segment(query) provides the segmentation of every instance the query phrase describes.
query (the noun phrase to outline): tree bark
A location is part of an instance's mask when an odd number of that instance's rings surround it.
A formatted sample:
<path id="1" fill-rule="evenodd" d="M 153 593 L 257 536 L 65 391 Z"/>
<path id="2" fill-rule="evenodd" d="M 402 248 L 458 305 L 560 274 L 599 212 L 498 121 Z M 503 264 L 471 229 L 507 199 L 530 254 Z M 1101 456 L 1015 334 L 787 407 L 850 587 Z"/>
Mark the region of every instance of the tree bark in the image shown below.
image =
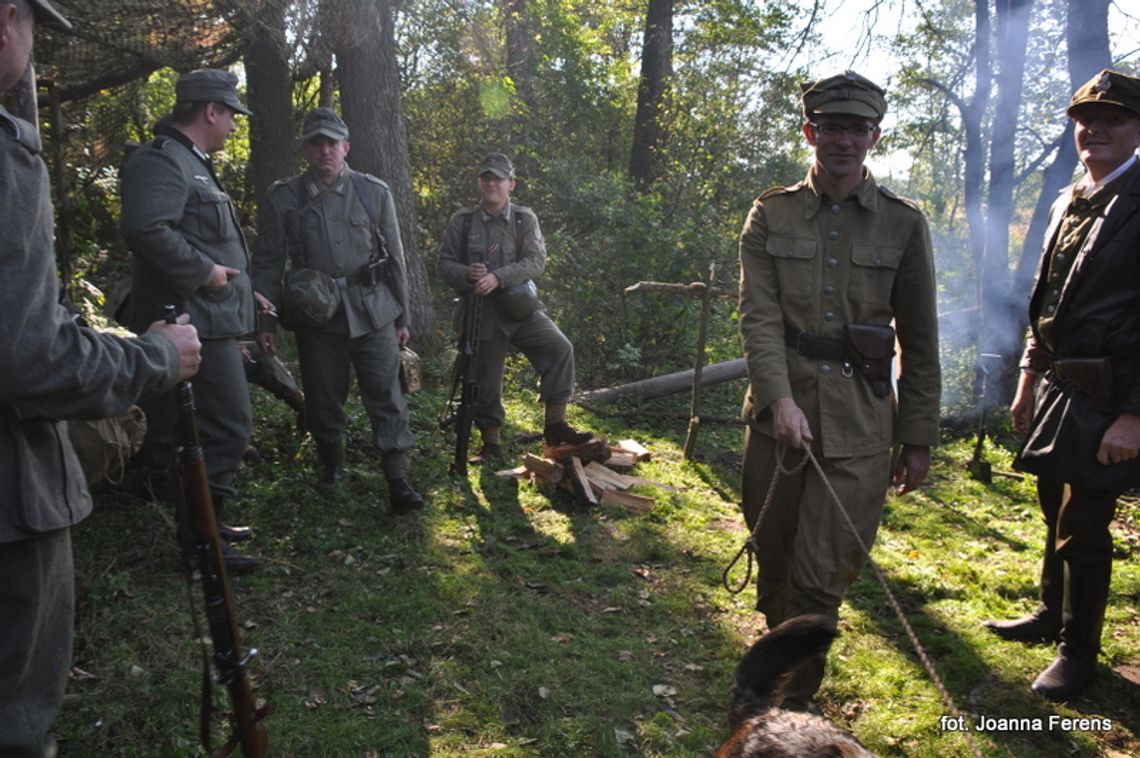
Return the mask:
<path id="1" fill-rule="evenodd" d="M 635 186 L 643 190 L 656 179 L 660 172 L 660 155 L 665 137 L 664 119 L 668 101 L 668 91 L 672 72 L 673 34 L 673 0 L 649 0 L 643 42 L 642 59 L 629 172 Z"/>
<path id="2" fill-rule="evenodd" d="M 431 336 L 435 329 L 435 317 L 428 291 L 426 270 L 419 251 L 416 214 L 412 186 L 407 134 L 402 111 L 401 93 L 393 26 L 393 3 L 389 0 L 343 0 L 342 26 L 337 30 L 336 49 L 337 64 L 336 75 L 341 94 L 342 114 L 350 130 L 352 149 L 349 160 L 354 168 L 372 173 L 388 183 L 394 195 L 407 267 L 410 319 L 413 338 Z"/>
<path id="3" fill-rule="evenodd" d="M 262 6 L 262 13 L 256 21 L 248 20 L 249 40 L 244 60 L 247 82 L 247 105 L 254 115 L 250 122 L 250 158 L 248 183 L 255 199 L 260 202 L 272 182 L 296 173 L 298 164 L 292 100 L 292 84 L 285 30 L 285 1 L 275 0 Z"/>

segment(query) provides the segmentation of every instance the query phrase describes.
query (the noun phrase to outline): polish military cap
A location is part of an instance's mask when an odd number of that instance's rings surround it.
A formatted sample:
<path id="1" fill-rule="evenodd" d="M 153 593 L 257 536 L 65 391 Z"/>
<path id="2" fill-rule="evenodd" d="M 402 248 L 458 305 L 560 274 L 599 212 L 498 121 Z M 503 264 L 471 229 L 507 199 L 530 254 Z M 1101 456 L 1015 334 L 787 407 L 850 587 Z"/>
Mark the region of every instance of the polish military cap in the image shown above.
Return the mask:
<path id="1" fill-rule="evenodd" d="M 312 138 L 321 135 L 340 141 L 346 141 L 349 136 L 349 131 L 345 122 L 331 109 L 323 107 L 318 107 L 310 112 L 305 118 L 302 128 L 301 142 L 307 141 Z"/>
<path id="2" fill-rule="evenodd" d="M 215 69 L 201 69 L 186 73 L 179 77 L 175 87 L 176 102 L 213 102 L 222 103 L 236 112 L 246 115 L 251 113 L 241 102 L 237 93 L 238 77 L 231 72 Z"/>
<path id="3" fill-rule="evenodd" d="M 481 176 L 485 173 L 489 172 L 503 179 L 513 179 L 515 175 L 515 170 L 511 161 L 504 153 L 493 152 L 487 154 L 480 165 L 477 172 L 477 176 Z"/>
<path id="4" fill-rule="evenodd" d="M 1111 69 L 1105 69 L 1084 84 L 1073 95 L 1066 113 L 1072 118 L 1080 108 L 1092 105 L 1109 105 L 1125 109 L 1136 115 L 1140 115 L 1140 79 Z"/>
<path id="5" fill-rule="evenodd" d="M 72 27 L 71 23 L 47 0 L 30 0 L 35 20 L 39 23 L 63 30 L 70 30 Z"/>
<path id="6" fill-rule="evenodd" d="M 809 120 L 816 115 L 842 114 L 859 116 L 879 121 L 887 110 L 885 90 L 864 77 L 849 69 L 842 74 L 811 82 L 801 84 L 801 95 L 804 117 Z"/>

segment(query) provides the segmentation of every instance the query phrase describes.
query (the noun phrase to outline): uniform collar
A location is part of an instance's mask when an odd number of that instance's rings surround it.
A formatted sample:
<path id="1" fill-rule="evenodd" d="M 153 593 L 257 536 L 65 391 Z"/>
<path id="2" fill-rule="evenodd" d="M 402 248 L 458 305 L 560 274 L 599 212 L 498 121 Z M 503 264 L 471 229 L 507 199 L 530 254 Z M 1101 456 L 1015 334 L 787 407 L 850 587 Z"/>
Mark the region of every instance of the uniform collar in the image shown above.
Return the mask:
<path id="1" fill-rule="evenodd" d="M 1074 190 L 1079 192 L 1087 197 L 1091 197 L 1125 173 L 1129 169 L 1137 163 L 1137 156 L 1134 154 L 1108 175 L 1097 182 L 1092 181 L 1091 176 L 1086 173 L 1084 177 L 1075 185 Z"/>
<path id="2" fill-rule="evenodd" d="M 877 183 L 870 169 L 864 166 L 864 177 L 861 183 L 857 186 L 852 195 L 861 206 L 872 212 L 878 212 L 878 198 Z M 819 211 L 823 203 L 823 194 L 814 181 L 814 174 L 809 170 L 806 178 L 802 184 L 808 188 L 809 192 L 806 197 L 805 210 L 805 218 L 811 218 Z"/>
<path id="3" fill-rule="evenodd" d="M 306 171 L 305 178 L 306 188 L 310 197 L 315 197 L 323 191 L 331 192 L 342 195 L 346 192 L 348 182 L 346 181 L 349 173 L 349 167 L 346 163 L 340 174 L 327 189 L 312 178 L 310 174 Z"/>
<path id="4" fill-rule="evenodd" d="M 486 222 L 496 219 L 500 219 L 508 223 L 511 221 L 513 210 L 513 203 L 508 201 L 503 210 L 498 213 L 493 214 L 485 210 L 482 205 L 478 205 L 482 220 Z"/>

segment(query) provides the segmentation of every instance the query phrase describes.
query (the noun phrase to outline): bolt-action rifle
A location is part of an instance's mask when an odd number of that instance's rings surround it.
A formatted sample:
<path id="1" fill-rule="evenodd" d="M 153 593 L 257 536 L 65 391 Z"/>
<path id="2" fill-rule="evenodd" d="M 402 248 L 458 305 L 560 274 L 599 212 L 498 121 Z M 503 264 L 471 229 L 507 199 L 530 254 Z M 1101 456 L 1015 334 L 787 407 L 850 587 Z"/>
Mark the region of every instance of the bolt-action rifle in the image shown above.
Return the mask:
<path id="1" fill-rule="evenodd" d="M 212 756 L 227 756 L 239 745 L 245 758 L 265 758 L 267 754 L 267 735 L 262 720 L 268 712 L 267 706 L 257 707 L 246 671 L 247 663 L 257 654 L 255 648 L 243 655 L 240 643 L 237 618 L 223 558 L 206 466 L 196 424 L 192 382 L 184 381 L 177 385 L 178 413 L 178 443 L 175 464 L 177 468 L 179 532 L 189 576 L 190 566 L 196 566 L 203 590 L 207 620 L 219 682 L 229 689 L 233 708 L 233 733 L 227 743 L 214 752 L 210 750 L 209 721 L 211 706 L 208 665 L 204 659 L 202 711 L 200 722 L 202 744 Z M 175 323 L 175 307 L 168 305 L 165 309 L 167 323 Z"/>
<path id="2" fill-rule="evenodd" d="M 471 291 L 462 296 L 460 327 L 457 345 L 457 353 L 453 371 L 452 389 L 443 416 L 440 421 L 440 428 L 446 430 L 455 427 L 456 435 L 454 458 L 450 468 L 453 473 L 463 476 L 467 475 L 467 463 L 473 417 L 474 405 L 477 400 L 479 388 L 473 369 L 479 342 L 479 335 L 483 297 Z"/>

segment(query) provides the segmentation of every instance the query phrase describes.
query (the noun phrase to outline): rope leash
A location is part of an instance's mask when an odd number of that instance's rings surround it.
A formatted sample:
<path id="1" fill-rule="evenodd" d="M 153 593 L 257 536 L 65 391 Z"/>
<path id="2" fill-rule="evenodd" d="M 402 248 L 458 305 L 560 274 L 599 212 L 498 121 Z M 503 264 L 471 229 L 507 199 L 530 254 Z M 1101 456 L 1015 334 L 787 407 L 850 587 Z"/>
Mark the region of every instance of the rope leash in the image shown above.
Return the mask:
<path id="1" fill-rule="evenodd" d="M 757 518 L 756 523 L 742 547 L 722 575 L 722 582 L 731 594 L 739 594 L 751 581 L 753 560 L 756 549 L 755 540 L 766 513 L 773 500 L 777 481 L 781 475 L 794 473 L 810 461 L 863 552 L 891 607 L 903 628 L 926 672 L 936 687 L 949 714 L 956 719 L 962 718 L 953 698 L 944 684 L 889 586 L 885 576 L 871 556 L 869 549 L 862 539 L 842 502 L 808 445 L 804 448 L 805 456 L 798 465 L 791 469 L 786 469 L 783 464 L 784 446 L 779 444 L 776 451 L 776 465 L 765 501 Z M 747 553 L 747 572 L 744 582 L 735 588 L 728 584 L 728 574 L 740 558 Z M 983 754 L 969 731 L 961 733 L 975 758 L 983 758 Z"/>

